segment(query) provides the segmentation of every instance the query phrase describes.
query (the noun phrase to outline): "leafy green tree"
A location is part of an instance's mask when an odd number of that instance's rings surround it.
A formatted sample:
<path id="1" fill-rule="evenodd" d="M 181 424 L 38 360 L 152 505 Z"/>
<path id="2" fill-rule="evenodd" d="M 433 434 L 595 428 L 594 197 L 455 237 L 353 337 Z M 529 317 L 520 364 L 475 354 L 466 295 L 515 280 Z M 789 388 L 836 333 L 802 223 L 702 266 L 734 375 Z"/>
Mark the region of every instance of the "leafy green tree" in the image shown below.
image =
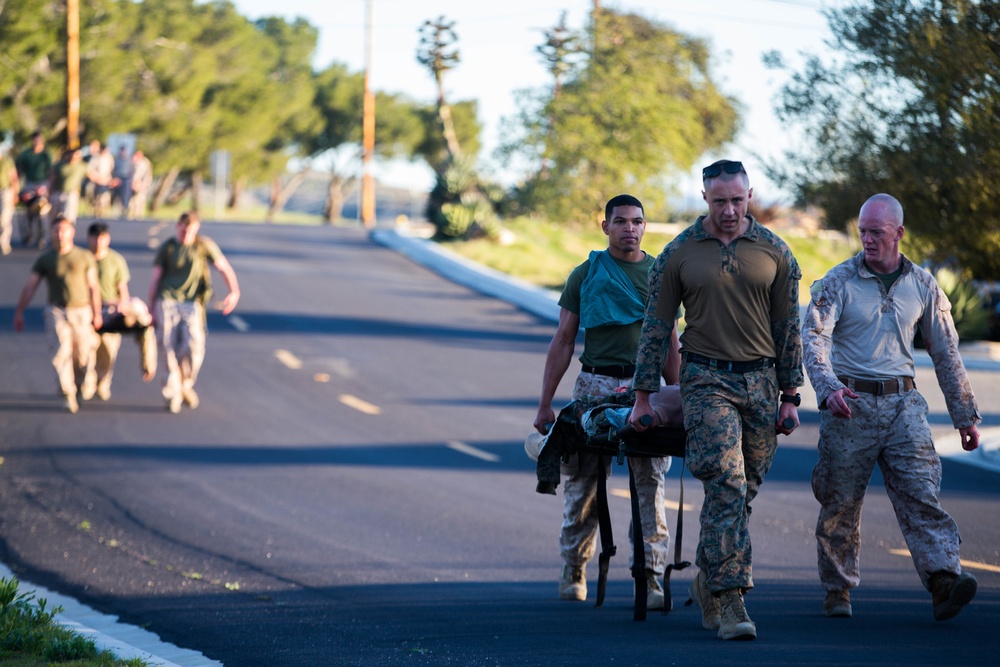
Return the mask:
<path id="1" fill-rule="evenodd" d="M 910 247 L 916 254 L 941 262 L 957 263 L 967 275 L 985 279 L 1000 280 L 1000 216 L 994 203 L 1000 191 L 1000 5 L 972 0 L 868 0 L 827 12 L 837 58 L 826 63 L 813 55 L 787 82 L 776 106 L 779 117 L 800 130 L 804 139 L 768 175 L 795 194 L 799 202 L 816 204 L 824 210 L 828 227 L 845 228 L 856 216 L 861 204 L 873 193 L 889 192 L 903 203 Z M 766 62 L 775 67 L 783 67 L 779 57 L 772 54 Z"/>
<path id="2" fill-rule="evenodd" d="M 84 137 L 103 140 L 110 132 L 135 132 L 146 155 L 168 172 L 165 184 L 185 173 L 196 183 L 213 150 L 228 150 L 231 154 L 235 184 L 261 180 L 283 170 L 293 152 L 292 139 L 318 127 L 319 117 L 313 106 L 311 57 L 316 45 L 317 30 L 306 22 L 269 18 L 253 22 L 240 15 L 228 1 L 162 0 L 140 3 L 129 0 L 92 0 L 81 4 L 81 62 L 80 66 L 81 126 Z M 0 40 L 4 45 L 6 67 L 0 68 L 0 122 L 25 134 L 37 128 L 53 138 L 65 125 L 64 3 L 6 0 L 0 4 Z"/>
<path id="3" fill-rule="evenodd" d="M 65 127 L 65 109 L 64 38 L 66 19 L 65 8 L 62 3 L 31 0 L 6 0 L 0 4 L 0 104 L 0 127 L 15 130 L 18 139 L 23 141 L 31 132 L 40 131 L 51 141 L 56 139 L 60 130 Z"/>
<path id="4" fill-rule="evenodd" d="M 321 117 L 320 131 L 306 133 L 299 137 L 303 153 L 309 158 L 303 170 L 311 168 L 313 163 L 325 156 L 329 165 L 330 177 L 324 216 L 329 223 L 340 217 L 348 190 L 357 180 L 361 154 L 364 81 L 362 72 L 352 72 L 343 64 L 335 63 L 315 74 L 315 95 L 313 103 Z M 426 114 L 424 107 L 402 95 L 376 92 L 375 154 L 381 158 L 401 157 L 413 158 L 419 155 L 418 147 L 425 142 L 427 130 L 424 119 Z M 302 177 L 303 171 L 292 178 Z"/>
<path id="5" fill-rule="evenodd" d="M 700 155 L 733 139 L 739 126 L 737 103 L 722 93 L 711 78 L 709 48 L 703 40 L 688 37 L 640 15 L 595 8 L 590 31 L 577 37 L 587 46 L 581 66 L 570 73 L 557 96 L 553 90 L 531 91 L 522 96 L 520 115 L 510 124 L 519 131 L 501 148 L 501 154 L 509 163 L 517 157 L 530 163 L 532 176 L 515 192 L 521 207 L 547 215 L 550 219 L 582 222 L 593 219 L 610 194 L 628 190 L 639 194 L 649 207 L 665 210 L 666 176 L 688 172 Z"/>

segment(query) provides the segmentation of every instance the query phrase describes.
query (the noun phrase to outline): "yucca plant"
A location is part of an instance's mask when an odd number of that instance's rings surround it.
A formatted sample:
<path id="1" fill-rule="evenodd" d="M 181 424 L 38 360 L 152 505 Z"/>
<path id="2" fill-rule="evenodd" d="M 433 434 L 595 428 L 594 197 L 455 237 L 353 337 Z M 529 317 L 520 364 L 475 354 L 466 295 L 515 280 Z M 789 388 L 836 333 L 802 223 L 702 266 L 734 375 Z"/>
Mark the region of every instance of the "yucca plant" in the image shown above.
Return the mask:
<path id="1" fill-rule="evenodd" d="M 964 342 L 982 340 L 988 337 L 990 330 L 990 313 L 985 300 L 979 289 L 971 282 L 963 279 L 959 273 L 949 268 L 941 268 L 934 271 L 935 278 L 951 304 L 951 312 L 960 341 Z M 925 347 L 918 330 L 914 345 L 921 348 Z"/>

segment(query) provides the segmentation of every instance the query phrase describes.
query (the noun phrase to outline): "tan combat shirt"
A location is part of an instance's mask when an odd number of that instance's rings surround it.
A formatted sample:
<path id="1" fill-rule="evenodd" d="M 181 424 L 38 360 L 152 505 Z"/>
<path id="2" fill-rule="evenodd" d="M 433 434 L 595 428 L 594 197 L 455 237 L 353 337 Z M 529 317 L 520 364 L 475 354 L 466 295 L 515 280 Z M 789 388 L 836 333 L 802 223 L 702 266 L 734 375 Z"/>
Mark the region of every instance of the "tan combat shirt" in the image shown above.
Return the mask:
<path id="1" fill-rule="evenodd" d="M 964 428 L 981 421 L 977 405 L 958 347 L 958 338 L 951 314 L 951 304 L 930 273 L 903 257 L 902 273 L 887 293 L 880 279 L 867 269 L 863 261 L 863 252 L 833 268 L 810 288 L 811 298 L 803 326 L 803 340 L 806 369 L 820 404 L 832 393 L 844 387 L 838 376 L 869 380 L 882 380 L 914 376 L 913 342 L 918 326 L 928 348 L 954 427 Z"/>

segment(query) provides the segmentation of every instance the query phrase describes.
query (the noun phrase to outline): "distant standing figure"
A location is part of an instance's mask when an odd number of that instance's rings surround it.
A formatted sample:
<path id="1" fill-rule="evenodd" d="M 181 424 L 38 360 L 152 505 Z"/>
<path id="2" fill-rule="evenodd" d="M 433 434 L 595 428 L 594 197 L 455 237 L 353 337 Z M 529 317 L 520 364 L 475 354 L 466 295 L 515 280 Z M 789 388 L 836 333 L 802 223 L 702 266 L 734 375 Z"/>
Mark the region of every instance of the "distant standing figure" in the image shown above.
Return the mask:
<path id="1" fill-rule="evenodd" d="M 20 198 L 26 209 L 21 230 L 22 245 L 29 246 L 36 244 L 41 248 L 45 246 L 46 236 L 44 229 L 43 217 L 48 214 L 51 206 L 48 200 L 52 166 L 52 158 L 47 150 L 41 133 L 36 131 L 32 135 L 32 145 L 20 153 L 15 161 L 21 186 Z"/>
<path id="2" fill-rule="evenodd" d="M 117 157 L 114 159 L 113 176 L 112 182 L 114 191 L 114 198 L 118 200 L 121 207 L 121 218 L 127 218 L 132 192 L 132 182 L 135 169 L 132 158 L 126 146 L 122 146 Z"/>
<path id="3" fill-rule="evenodd" d="M 98 343 L 97 331 L 102 327 L 100 292 L 97 280 L 96 262 L 92 253 L 74 245 L 75 226 L 62 216 L 56 216 L 51 223 L 52 249 L 40 256 L 33 265 L 31 274 L 21 293 L 13 318 L 13 326 L 18 333 L 24 330 L 24 313 L 42 280 L 46 280 L 48 287 L 48 303 L 43 314 L 47 341 L 53 354 L 52 361 L 65 402 L 66 409 L 72 414 L 78 411 L 77 392 L 85 400 L 89 400 L 96 390 L 95 353 Z"/>
<path id="4" fill-rule="evenodd" d="M 111 189 L 113 180 L 114 158 L 109 147 L 105 145 L 96 155 L 92 155 L 88 163 L 87 178 L 93 185 L 93 200 L 94 216 L 100 218 L 106 217 L 111 201 Z"/>
<path id="5" fill-rule="evenodd" d="M 229 291 L 222 303 L 222 313 L 228 315 L 236 306 L 241 295 L 235 272 L 217 245 L 210 238 L 199 235 L 200 220 L 196 212 L 190 211 L 181 215 L 177 223 L 177 236 L 162 243 L 156 252 L 150 287 L 149 301 L 152 307 L 163 370 L 163 395 L 170 413 L 179 413 L 183 402 L 193 409 L 199 405 L 199 398 L 194 388 L 205 354 L 206 332 L 206 305 L 211 297 L 210 264 L 223 275 Z"/>
<path id="6" fill-rule="evenodd" d="M 970 451 L 978 448 L 980 413 L 961 357 L 949 301 L 931 274 L 900 254 L 899 244 L 904 234 L 902 205 L 891 195 L 877 194 L 868 199 L 860 210 L 857 224 L 863 251 L 835 267 L 813 285 L 803 330 L 804 358 L 808 374 L 820 404 L 819 459 L 812 476 L 813 492 L 821 507 L 816 529 L 820 581 L 826 592 L 824 607 L 827 617 L 851 617 L 850 589 L 860 585 L 860 528 L 862 505 L 875 464 L 880 468 L 888 495 L 922 585 L 931 593 L 934 618 L 940 622 L 958 614 L 977 592 L 977 579 L 961 570 L 959 526 L 939 503 L 942 469 L 927 420 L 928 406 L 914 384 L 913 340 L 918 329 L 925 341 L 953 424 L 960 434 L 963 449 Z"/>
<path id="7" fill-rule="evenodd" d="M 148 193 L 152 185 L 153 175 L 152 163 L 141 150 L 136 150 L 133 154 L 132 158 L 134 169 L 131 186 L 132 192 L 129 204 L 127 218 L 131 220 L 143 217 L 146 211 Z"/>
<path id="8" fill-rule="evenodd" d="M 79 148 L 65 151 L 60 161 L 54 166 L 52 176 L 52 215 L 62 214 L 66 219 L 75 224 L 78 216 L 80 196 L 87 170 L 81 150 Z"/>
<path id="9" fill-rule="evenodd" d="M 13 231 L 13 217 L 16 205 L 16 200 L 19 189 L 19 179 L 15 162 L 6 154 L 0 154 L 0 254 L 7 255 L 12 251 L 10 243 Z"/>

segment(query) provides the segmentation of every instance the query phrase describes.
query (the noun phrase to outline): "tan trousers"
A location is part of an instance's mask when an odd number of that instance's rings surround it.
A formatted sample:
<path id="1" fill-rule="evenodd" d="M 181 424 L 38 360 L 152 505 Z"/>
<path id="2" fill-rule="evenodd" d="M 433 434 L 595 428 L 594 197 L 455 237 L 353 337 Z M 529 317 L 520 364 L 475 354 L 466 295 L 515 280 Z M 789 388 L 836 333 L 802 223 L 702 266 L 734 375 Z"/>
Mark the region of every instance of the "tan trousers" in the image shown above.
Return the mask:
<path id="1" fill-rule="evenodd" d="M 80 196 L 80 192 L 59 192 L 54 194 L 52 201 L 52 209 L 50 213 L 50 220 L 54 219 L 57 215 L 62 214 L 66 219 L 75 223 L 78 217 Z"/>
<path id="2" fill-rule="evenodd" d="M 193 388 L 204 359 L 206 339 L 205 314 L 203 306 L 196 302 L 179 302 L 168 299 L 160 299 L 156 305 L 156 333 L 160 357 L 162 361 L 162 395 L 168 401 L 176 396 L 182 395 L 183 391 Z"/>
<path id="3" fill-rule="evenodd" d="M 121 345 L 122 337 L 121 333 L 104 333 L 99 335 L 100 342 L 96 352 L 96 361 L 95 365 L 98 391 L 102 393 L 109 393 L 117 358 Z"/>
<path id="4" fill-rule="evenodd" d="M 129 332 L 129 337 L 134 335 L 140 350 L 140 366 L 143 378 L 146 382 L 155 373 L 157 362 L 157 344 L 155 334 L 151 326 L 152 319 L 145 304 L 137 297 L 131 297 L 127 302 L 120 304 L 105 304 L 102 310 L 105 326 L 120 315 L 124 316 L 126 326 L 134 327 L 145 326 L 134 334 Z M 97 350 L 96 365 L 97 386 L 100 394 L 109 394 L 117 358 L 120 350 L 123 334 L 115 332 L 100 333 L 100 344 Z"/>
<path id="5" fill-rule="evenodd" d="M 78 386 L 84 395 L 92 395 L 96 388 L 95 355 L 99 342 L 99 338 L 93 327 L 93 310 L 89 307 L 63 308 L 49 305 L 44 309 L 43 317 L 47 342 L 53 354 L 52 363 L 56 373 L 61 393 L 67 396 L 76 395 Z"/>
<path id="6" fill-rule="evenodd" d="M 0 252 L 6 254 L 10 252 L 11 246 L 10 244 L 13 230 L 13 217 L 15 209 L 15 193 L 13 188 L 0 189 Z"/>

